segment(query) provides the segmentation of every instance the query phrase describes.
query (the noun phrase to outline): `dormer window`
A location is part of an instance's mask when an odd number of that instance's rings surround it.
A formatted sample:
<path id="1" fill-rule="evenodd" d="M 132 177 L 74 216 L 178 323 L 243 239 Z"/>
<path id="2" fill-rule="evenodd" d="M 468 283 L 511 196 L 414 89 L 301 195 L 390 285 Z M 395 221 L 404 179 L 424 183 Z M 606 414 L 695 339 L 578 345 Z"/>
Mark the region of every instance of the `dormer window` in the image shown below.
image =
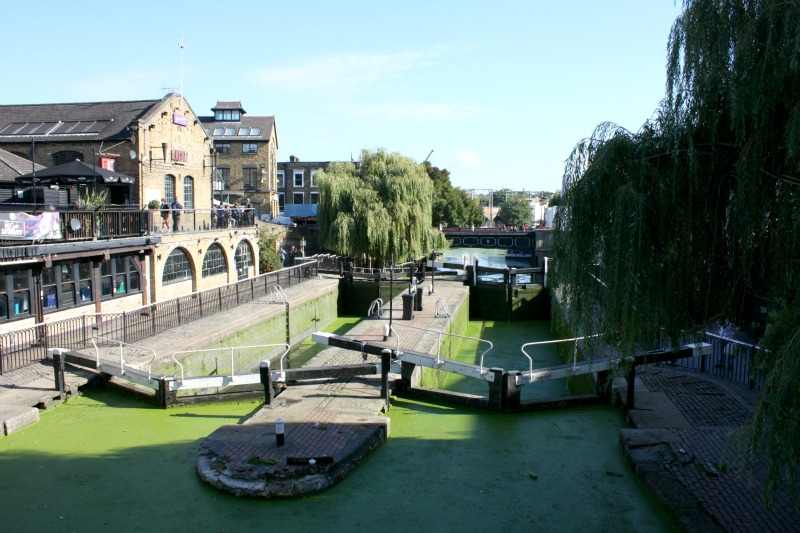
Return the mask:
<path id="1" fill-rule="evenodd" d="M 220 121 L 240 121 L 241 117 L 240 110 L 215 110 L 215 120 Z"/>

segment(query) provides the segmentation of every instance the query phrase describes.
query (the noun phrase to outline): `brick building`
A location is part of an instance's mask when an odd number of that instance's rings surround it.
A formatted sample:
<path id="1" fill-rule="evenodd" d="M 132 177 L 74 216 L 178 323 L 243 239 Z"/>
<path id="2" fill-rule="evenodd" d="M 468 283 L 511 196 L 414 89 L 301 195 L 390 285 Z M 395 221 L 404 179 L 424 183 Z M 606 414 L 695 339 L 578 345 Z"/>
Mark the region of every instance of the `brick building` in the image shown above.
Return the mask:
<path id="1" fill-rule="evenodd" d="M 218 101 L 212 109 L 213 116 L 199 117 L 208 136 L 213 139 L 216 174 L 214 182 L 214 197 L 219 200 L 239 204 L 249 202 L 261 213 L 277 217 L 279 208 L 276 186 L 276 169 L 278 142 L 274 116 L 248 116 L 240 101 Z"/>
<path id="2" fill-rule="evenodd" d="M 48 167 L 77 159 L 125 174 L 134 179 L 132 186 L 109 187 L 109 201 L 114 204 L 144 207 L 152 200 L 178 198 L 186 209 L 207 209 L 211 207 L 211 143 L 185 98 L 171 93 L 160 99 L 154 100 L 18 105 L 0 105 L 0 148 Z M 73 196 L 79 195 L 81 191 L 73 191 Z"/>
<path id="3" fill-rule="evenodd" d="M 319 185 L 317 181 L 317 174 L 321 171 L 326 170 L 331 162 L 327 161 L 300 161 L 298 157 L 291 155 L 288 162 L 279 162 L 277 169 L 277 187 L 280 210 L 284 213 L 286 205 L 315 205 L 319 203 Z"/>

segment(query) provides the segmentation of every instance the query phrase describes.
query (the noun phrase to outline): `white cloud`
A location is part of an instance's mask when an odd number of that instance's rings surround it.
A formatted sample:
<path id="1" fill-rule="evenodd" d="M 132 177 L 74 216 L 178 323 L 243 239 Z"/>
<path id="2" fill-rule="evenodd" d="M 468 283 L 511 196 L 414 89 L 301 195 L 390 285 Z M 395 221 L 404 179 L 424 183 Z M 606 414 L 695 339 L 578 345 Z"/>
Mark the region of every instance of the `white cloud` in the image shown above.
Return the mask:
<path id="1" fill-rule="evenodd" d="M 264 84 L 275 85 L 287 84 L 293 89 L 346 84 L 350 85 L 358 83 L 375 81 L 413 70 L 433 65 L 438 53 L 431 51 L 426 52 L 409 50 L 396 52 L 374 53 L 347 53 L 323 56 L 309 59 L 298 64 L 263 67 L 253 72 L 254 79 Z"/>
<path id="2" fill-rule="evenodd" d="M 456 155 L 457 159 L 464 167 L 469 168 L 474 168 L 480 166 L 481 162 L 481 158 L 477 152 L 469 150 L 460 150 Z"/>
<path id="3" fill-rule="evenodd" d="M 354 114 L 358 116 L 382 118 L 389 120 L 453 120 L 466 118 L 476 115 L 481 111 L 476 107 L 465 106 L 442 103 L 408 102 L 406 103 L 390 103 L 366 105 L 358 108 Z"/>

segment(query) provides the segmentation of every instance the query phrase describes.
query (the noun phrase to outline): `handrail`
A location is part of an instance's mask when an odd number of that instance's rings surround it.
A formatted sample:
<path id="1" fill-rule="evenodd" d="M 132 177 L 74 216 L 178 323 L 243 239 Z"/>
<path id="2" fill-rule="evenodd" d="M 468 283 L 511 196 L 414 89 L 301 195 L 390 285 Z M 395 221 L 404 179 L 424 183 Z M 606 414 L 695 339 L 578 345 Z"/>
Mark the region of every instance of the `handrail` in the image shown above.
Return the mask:
<path id="1" fill-rule="evenodd" d="M 759 345 L 754 345 L 743 341 L 717 334 L 707 331 L 705 331 L 704 334 L 711 337 L 724 341 L 740 345 L 745 347 L 750 348 L 761 351 L 765 349 Z"/>
<path id="2" fill-rule="evenodd" d="M 460 335 L 452 333 L 448 333 L 441 330 L 437 330 L 412 326 L 404 324 L 396 324 L 402 327 L 427 332 L 439 334 L 439 345 L 437 348 L 437 365 L 441 365 L 440 349 L 441 345 L 441 337 L 442 335 L 481 342 L 488 344 L 490 346 L 480 354 L 480 372 L 481 374 L 485 373 L 484 364 L 484 356 L 494 349 L 494 344 L 489 340 L 476 337 Z"/>
<path id="3" fill-rule="evenodd" d="M 575 350 L 573 356 L 573 369 L 576 365 L 577 349 L 577 342 L 587 339 L 602 336 L 602 333 L 593 334 L 593 335 L 561 339 L 541 341 L 536 341 L 523 344 L 520 349 L 522 353 L 529 361 L 529 374 L 531 378 L 533 375 L 533 357 L 525 351 L 525 348 L 532 346 L 537 346 L 570 342 L 575 342 Z"/>
<path id="4" fill-rule="evenodd" d="M 176 351 L 171 353 L 171 358 L 179 367 L 181 371 L 181 381 L 185 380 L 183 365 L 177 360 L 176 355 L 217 352 L 229 350 L 231 359 L 231 370 L 230 377 L 235 377 L 234 350 L 262 348 L 283 346 L 287 349 L 281 354 L 280 365 L 280 369 L 283 374 L 283 360 L 290 350 L 290 345 L 287 343 L 276 343 L 272 344 L 266 344 L 239 346 L 222 347 L 216 348 L 189 350 Z"/>
<path id="5" fill-rule="evenodd" d="M 129 346 L 144 351 L 152 353 L 152 358 L 148 361 L 146 366 L 148 379 L 152 379 L 151 368 L 157 357 L 157 352 L 150 348 L 144 347 L 118 340 L 113 339 L 108 342 L 118 343 L 119 345 L 120 367 L 121 375 L 125 375 L 125 367 L 126 361 L 124 357 L 124 346 Z M 97 368 L 99 369 L 101 362 L 99 348 L 95 338 L 90 339 L 95 351 Z"/>
<path id="6" fill-rule="evenodd" d="M 367 317 L 369 318 L 374 316 L 378 319 L 381 319 L 383 314 L 383 301 L 381 298 L 377 298 L 373 300 L 368 309 Z"/>

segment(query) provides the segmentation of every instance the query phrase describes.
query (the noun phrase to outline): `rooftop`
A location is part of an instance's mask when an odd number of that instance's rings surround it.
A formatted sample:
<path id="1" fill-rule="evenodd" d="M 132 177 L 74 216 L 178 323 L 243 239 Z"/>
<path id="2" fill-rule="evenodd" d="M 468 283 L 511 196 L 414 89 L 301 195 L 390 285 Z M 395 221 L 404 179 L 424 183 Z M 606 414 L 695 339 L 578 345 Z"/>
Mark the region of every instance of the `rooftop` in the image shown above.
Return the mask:
<path id="1" fill-rule="evenodd" d="M 21 175 L 31 172 L 34 168 L 38 171 L 45 169 L 44 165 L 36 164 L 34 165 L 30 160 L 11 153 L 7 151 L 0 149 L 0 182 L 9 182 L 14 183 L 15 178 Z"/>
<path id="2" fill-rule="evenodd" d="M 212 107 L 212 111 L 221 110 L 241 110 L 244 114 L 244 110 L 241 101 L 217 101 L 216 106 Z"/>
<path id="3" fill-rule="evenodd" d="M 256 140 L 269 141 L 273 135 L 275 120 L 273 116 L 243 116 L 237 121 L 218 121 L 212 116 L 201 116 L 199 119 L 208 136 L 215 141 L 247 141 Z"/>
<path id="4" fill-rule="evenodd" d="M 131 123 L 140 118 L 162 100 L 117 101 L 10 105 L 0 105 L 0 143 L 30 142 L 32 140 L 55 140 L 62 141 L 112 139 L 125 138 L 128 134 L 127 130 Z"/>

